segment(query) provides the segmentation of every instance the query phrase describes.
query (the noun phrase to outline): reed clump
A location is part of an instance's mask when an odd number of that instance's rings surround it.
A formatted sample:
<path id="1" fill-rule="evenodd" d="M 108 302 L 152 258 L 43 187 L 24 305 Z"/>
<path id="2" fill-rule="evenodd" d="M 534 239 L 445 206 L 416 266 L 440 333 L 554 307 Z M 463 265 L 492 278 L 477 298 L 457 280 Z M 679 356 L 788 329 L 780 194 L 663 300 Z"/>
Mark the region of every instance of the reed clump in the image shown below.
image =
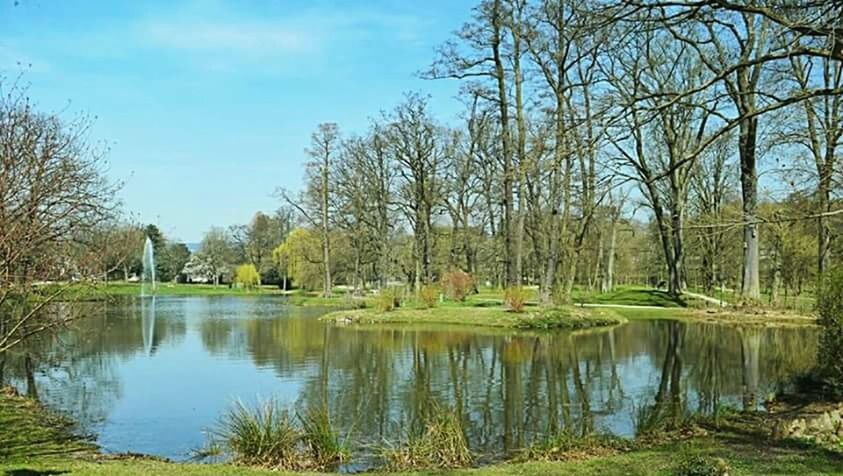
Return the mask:
<path id="1" fill-rule="evenodd" d="M 420 432 L 410 435 L 406 442 L 396 447 L 386 448 L 381 452 L 385 462 L 385 470 L 392 471 L 424 470 L 461 468 L 469 466 L 474 462 L 474 458 L 469 448 L 461 417 L 457 412 L 451 409 L 435 406 L 428 414 Z"/>
<path id="2" fill-rule="evenodd" d="M 235 464 L 285 470 L 308 470 L 321 469 L 347 461 L 349 457 L 349 452 L 332 427 L 328 411 L 325 407 L 311 408 L 294 418 L 287 409 L 274 400 L 268 400 L 251 407 L 237 400 L 208 433 L 207 447 L 200 451 L 200 455 L 225 457 Z"/>

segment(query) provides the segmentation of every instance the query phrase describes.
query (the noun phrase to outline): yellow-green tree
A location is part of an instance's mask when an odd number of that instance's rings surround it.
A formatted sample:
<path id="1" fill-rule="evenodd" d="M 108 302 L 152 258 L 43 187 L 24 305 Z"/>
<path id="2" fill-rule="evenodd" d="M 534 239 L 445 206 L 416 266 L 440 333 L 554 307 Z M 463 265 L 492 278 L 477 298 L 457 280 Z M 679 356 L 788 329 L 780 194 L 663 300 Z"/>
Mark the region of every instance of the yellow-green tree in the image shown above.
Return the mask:
<path id="1" fill-rule="evenodd" d="M 273 251 L 273 259 L 281 274 L 287 276 L 293 280 L 297 286 L 309 290 L 318 289 L 322 284 L 324 270 L 321 258 L 321 240 L 319 234 L 309 229 L 300 227 L 293 230 L 288 236 L 286 240 Z"/>
<path id="2" fill-rule="evenodd" d="M 235 282 L 246 289 L 252 289 L 260 286 L 260 275 L 256 267 L 252 264 L 244 264 L 237 267 L 235 273 Z"/>

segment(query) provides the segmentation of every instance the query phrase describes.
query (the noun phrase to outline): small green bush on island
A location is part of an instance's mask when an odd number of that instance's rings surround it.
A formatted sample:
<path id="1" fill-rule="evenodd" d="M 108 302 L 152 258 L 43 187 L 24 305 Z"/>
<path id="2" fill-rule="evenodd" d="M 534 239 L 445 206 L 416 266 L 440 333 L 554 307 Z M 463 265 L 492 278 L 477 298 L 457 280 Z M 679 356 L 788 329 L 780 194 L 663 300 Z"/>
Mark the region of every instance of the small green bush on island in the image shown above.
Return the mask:
<path id="1" fill-rule="evenodd" d="M 441 283 L 447 297 L 454 301 L 463 302 L 475 290 L 475 282 L 472 275 L 461 270 L 455 270 L 446 273 L 442 276 Z"/>
<path id="2" fill-rule="evenodd" d="M 440 292 L 437 286 L 427 285 L 422 287 L 419 293 L 419 299 L 424 308 L 428 309 L 436 307 L 438 301 Z"/>
<path id="3" fill-rule="evenodd" d="M 400 307 L 403 293 L 400 288 L 385 288 L 381 289 L 376 302 L 377 308 L 380 312 L 390 312 Z"/>
<path id="4" fill-rule="evenodd" d="M 509 310 L 516 313 L 522 313 L 526 304 L 527 298 L 527 292 L 522 286 L 514 286 L 506 289 L 504 293 L 504 303 Z"/>

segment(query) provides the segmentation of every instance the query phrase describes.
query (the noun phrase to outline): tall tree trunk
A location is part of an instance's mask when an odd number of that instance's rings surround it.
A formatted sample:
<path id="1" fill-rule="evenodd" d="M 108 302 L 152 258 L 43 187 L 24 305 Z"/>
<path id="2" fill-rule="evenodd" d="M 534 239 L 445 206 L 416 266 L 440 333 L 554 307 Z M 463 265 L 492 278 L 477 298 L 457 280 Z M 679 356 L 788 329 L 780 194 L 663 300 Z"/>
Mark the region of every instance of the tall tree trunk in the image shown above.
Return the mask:
<path id="1" fill-rule="evenodd" d="M 328 177 L 329 171 L 328 157 L 326 153 L 321 173 L 321 215 L 323 263 L 324 269 L 323 295 L 326 297 L 332 297 L 332 282 L 330 252 L 329 221 L 328 211 L 329 209 Z"/>
<path id="2" fill-rule="evenodd" d="M 517 285 L 517 277 L 515 273 L 515 252 L 513 238 L 513 182 L 512 155 L 509 124 L 509 115 L 505 71 L 501 51 L 503 14 L 501 0 L 494 0 L 492 14 L 492 49 L 499 105 L 501 132 L 500 130 L 503 159 L 503 211 L 502 230 L 504 245 L 504 280 L 507 285 Z"/>
<path id="3" fill-rule="evenodd" d="M 601 280 L 601 273 L 603 269 L 604 253 L 604 237 L 602 232 L 598 230 L 598 251 L 593 270 L 594 270 L 593 276 L 589 283 L 589 289 L 593 290 L 598 287 Z"/>
<path id="4" fill-rule="evenodd" d="M 526 141 L 527 129 L 523 103 L 522 85 L 523 81 L 520 58 L 521 54 L 520 18 L 516 18 L 512 27 L 513 51 L 513 70 L 515 85 L 516 122 L 517 128 L 518 180 L 518 213 L 515 234 L 515 273 L 520 286 L 524 275 L 523 264 L 525 221 L 527 212 L 526 208 L 525 191 L 526 170 L 527 164 Z"/>
<path id="5" fill-rule="evenodd" d="M 741 166 L 740 171 L 740 176 L 742 196 L 742 217 L 744 221 L 743 266 L 742 285 L 741 292 L 744 299 L 755 300 L 760 299 L 759 255 L 759 232 L 757 222 L 757 187 L 756 154 L 757 120 L 753 118 L 743 119 L 740 125 L 740 132 L 739 149 Z"/>
<path id="6" fill-rule="evenodd" d="M 613 291 L 614 286 L 614 269 L 616 249 L 616 245 L 618 222 L 617 215 L 613 212 L 611 224 L 610 236 L 608 254 L 606 261 L 606 265 L 601 286 L 601 292 L 605 293 Z"/>

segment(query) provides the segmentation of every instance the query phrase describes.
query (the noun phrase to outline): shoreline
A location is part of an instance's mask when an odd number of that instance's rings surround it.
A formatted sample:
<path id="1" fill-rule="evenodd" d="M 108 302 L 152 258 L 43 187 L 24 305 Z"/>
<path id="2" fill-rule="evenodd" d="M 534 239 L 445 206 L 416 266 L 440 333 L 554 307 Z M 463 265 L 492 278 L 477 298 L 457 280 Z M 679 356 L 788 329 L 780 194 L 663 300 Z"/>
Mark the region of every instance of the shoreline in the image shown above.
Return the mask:
<path id="1" fill-rule="evenodd" d="M 843 473 L 843 454 L 805 439 L 776 437 L 776 415 L 757 412 L 744 413 L 725 409 L 720 417 L 691 417 L 678 427 L 656 430 L 632 439 L 615 439 L 599 436 L 574 440 L 571 447 L 553 448 L 530 447 L 506 459 L 486 466 L 446 469 L 442 468 L 418 469 L 389 474 L 428 474 L 432 472 L 462 475 L 478 475 L 521 474 L 526 476 L 557 475 L 631 474 L 636 475 L 660 474 L 669 475 L 689 466 L 711 469 L 712 465 L 727 467 L 730 474 L 795 474 L 816 473 L 818 469 L 833 474 Z M 0 389 L 0 455 L 0 472 L 11 474 L 60 474 L 65 473 L 95 475 L 191 475 L 221 474 L 231 476 L 332 474 L 336 473 L 299 472 L 221 463 L 174 462 L 154 456 L 128 453 L 106 455 L 95 445 L 73 433 L 74 423 L 10 389 Z M 368 474 L 382 474 L 382 470 L 375 468 Z"/>
<path id="2" fill-rule="evenodd" d="M 397 314 L 389 316 L 375 316 L 375 296 L 356 297 L 341 290 L 329 298 L 313 293 L 267 286 L 251 291 L 221 285 L 164 283 L 159 286 L 156 296 L 193 297 L 229 296 L 246 298 L 259 297 L 278 297 L 286 300 L 288 305 L 305 307 L 316 306 L 336 309 L 345 312 L 366 310 L 371 322 L 406 324 L 412 321 L 453 325 L 481 325 L 489 327 L 515 328 L 515 313 L 505 313 L 499 290 L 484 290 L 481 294 L 470 296 L 465 303 L 447 302 L 427 310 L 415 308 L 412 304 L 392 312 Z M 572 304 L 561 308 L 571 309 L 573 313 L 588 316 L 608 315 L 623 322 L 606 322 L 602 326 L 619 324 L 629 320 L 654 319 L 671 319 L 686 322 L 694 322 L 775 327 L 814 327 L 818 325 L 816 316 L 800 314 L 792 311 L 761 307 L 757 308 L 681 306 L 666 300 L 654 290 L 643 288 L 621 289 L 613 294 L 581 297 Z M 119 282 L 106 284 L 73 286 L 67 290 L 68 300 L 92 301 L 139 296 L 140 284 Z M 500 311 L 487 313 L 492 323 L 469 317 L 470 321 L 444 315 L 455 309 L 466 310 L 467 315 L 473 314 L 477 316 L 484 312 L 477 309 Z M 540 312 L 538 304 L 529 300 L 523 316 Z M 359 320 L 360 316 L 352 313 L 352 320 Z M 439 317 L 431 317 L 431 313 L 444 314 Z"/>

